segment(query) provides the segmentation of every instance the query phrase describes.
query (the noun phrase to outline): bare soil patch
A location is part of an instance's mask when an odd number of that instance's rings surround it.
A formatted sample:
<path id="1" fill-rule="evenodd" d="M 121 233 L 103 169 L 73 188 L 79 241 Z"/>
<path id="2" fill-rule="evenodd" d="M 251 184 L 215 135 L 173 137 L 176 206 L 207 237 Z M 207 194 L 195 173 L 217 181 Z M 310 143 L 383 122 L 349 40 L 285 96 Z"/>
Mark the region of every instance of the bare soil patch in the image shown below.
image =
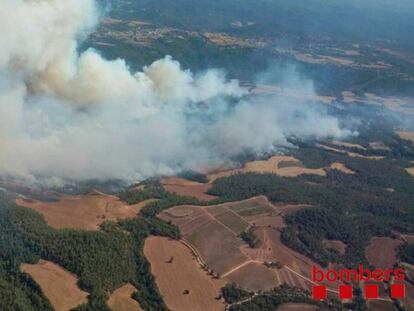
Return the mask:
<path id="1" fill-rule="evenodd" d="M 172 310 L 224 310 L 225 307 L 223 301 L 218 299 L 220 288 L 226 284 L 223 280 L 215 279 L 211 276 L 207 275 L 205 271 L 201 269 L 200 265 L 190 250 L 180 242 L 160 237 L 150 237 L 145 241 L 144 254 L 151 264 L 151 270 L 156 279 L 156 283 L 168 307 Z"/>
<path id="2" fill-rule="evenodd" d="M 187 180 L 182 178 L 170 177 L 171 178 L 166 178 L 161 181 L 166 191 L 178 194 L 176 195 L 194 197 L 201 201 L 210 201 L 216 199 L 217 197 L 212 195 L 206 194 L 212 186 L 211 184 L 205 184 Z"/>
<path id="3" fill-rule="evenodd" d="M 40 287 L 56 311 L 68 311 L 78 306 L 87 302 L 88 293 L 80 290 L 77 284 L 78 280 L 76 276 L 70 273 L 54 263 L 48 261 L 40 260 L 39 263 L 34 265 L 30 264 L 23 264 L 20 269 L 31 276 Z"/>
<path id="4" fill-rule="evenodd" d="M 386 237 L 375 237 L 371 239 L 369 246 L 366 249 L 366 256 L 370 264 L 376 267 L 384 269 L 388 268 L 392 268 L 394 264 L 398 261 L 397 254 L 397 250 L 399 246 L 402 242 L 401 240 L 393 239 Z"/>
<path id="5" fill-rule="evenodd" d="M 122 201 L 117 197 L 96 192 L 84 195 L 72 196 L 62 196 L 59 201 L 46 202 L 40 201 L 26 200 L 19 197 L 16 201 L 17 204 L 24 207 L 33 209 L 41 213 L 49 225 L 54 228 L 59 229 L 67 228 L 72 229 L 97 230 L 102 223 L 107 220 L 114 221 L 136 217 L 140 210 L 147 204 L 154 200 L 147 200 L 135 205 L 128 205 Z"/>
<path id="6" fill-rule="evenodd" d="M 109 307 L 112 311 L 141 311 L 143 310 L 140 306 L 138 302 L 131 297 L 137 290 L 132 284 L 127 284 L 122 287 L 114 291 L 111 295 L 107 303 Z"/>

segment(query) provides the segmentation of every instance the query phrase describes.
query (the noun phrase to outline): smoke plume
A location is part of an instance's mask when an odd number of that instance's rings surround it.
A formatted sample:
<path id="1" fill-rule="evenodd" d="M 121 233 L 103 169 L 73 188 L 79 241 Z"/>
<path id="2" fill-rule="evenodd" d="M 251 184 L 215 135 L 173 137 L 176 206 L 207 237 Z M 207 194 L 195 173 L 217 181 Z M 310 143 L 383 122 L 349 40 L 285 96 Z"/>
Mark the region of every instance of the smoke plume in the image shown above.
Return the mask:
<path id="1" fill-rule="evenodd" d="M 287 137 L 294 135 L 304 138 L 347 135 L 340 127 L 338 120 L 311 105 L 279 96 L 262 96 L 250 94 L 234 80 L 228 81 L 221 70 L 211 70 L 197 74 L 181 68 L 180 64 L 168 56 L 146 67 L 140 72 L 132 73 L 124 60 L 107 61 L 93 48 L 79 54 L 77 43 L 86 38 L 98 22 L 98 9 L 94 0 L 0 0 L 0 175 L 27 179 L 46 178 L 57 180 L 120 179 L 131 181 L 159 174 L 172 174 L 183 169 L 200 169 L 222 164 L 243 151 L 260 153 L 272 151 L 275 146 L 288 146 Z M 310 84 L 305 91 L 313 92 Z"/>

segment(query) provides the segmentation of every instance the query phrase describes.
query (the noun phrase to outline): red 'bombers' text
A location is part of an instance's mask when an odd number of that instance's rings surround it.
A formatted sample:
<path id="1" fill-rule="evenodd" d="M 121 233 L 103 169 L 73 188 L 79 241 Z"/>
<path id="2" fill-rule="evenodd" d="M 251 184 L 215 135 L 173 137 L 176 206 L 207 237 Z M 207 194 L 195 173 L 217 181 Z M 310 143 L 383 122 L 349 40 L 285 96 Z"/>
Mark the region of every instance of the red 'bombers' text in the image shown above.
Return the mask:
<path id="1" fill-rule="evenodd" d="M 325 270 L 319 269 L 315 266 L 312 267 L 312 281 L 317 282 L 322 282 L 326 281 L 331 282 L 338 282 L 336 281 L 347 282 L 374 281 L 378 282 L 389 281 L 392 279 L 395 281 L 404 281 L 405 278 L 404 269 L 400 268 L 392 269 L 377 269 L 373 270 L 365 269 L 361 264 L 358 269 L 343 269 L 337 270 L 329 269 Z"/>

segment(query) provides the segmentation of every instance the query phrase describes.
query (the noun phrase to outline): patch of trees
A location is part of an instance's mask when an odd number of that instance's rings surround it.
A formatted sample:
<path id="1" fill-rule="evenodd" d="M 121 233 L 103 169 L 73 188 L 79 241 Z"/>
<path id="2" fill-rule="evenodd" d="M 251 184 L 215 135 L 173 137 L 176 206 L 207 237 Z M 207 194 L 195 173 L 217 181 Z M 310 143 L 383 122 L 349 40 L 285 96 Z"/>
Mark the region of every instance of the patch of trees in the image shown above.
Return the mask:
<path id="1" fill-rule="evenodd" d="M 255 235 L 252 229 L 247 229 L 249 230 L 245 231 L 240 234 L 240 238 L 252 248 L 255 248 L 259 245 L 259 241 Z"/>
<path id="2" fill-rule="evenodd" d="M 120 199 L 130 205 L 139 203 L 146 200 L 151 199 L 160 199 L 167 195 L 167 193 L 158 180 L 151 180 L 153 179 L 141 183 L 138 187 L 143 187 L 140 189 L 135 189 L 132 187 L 126 190 L 119 193 L 118 195 Z"/>
<path id="3" fill-rule="evenodd" d="M 249 292 L 238 286 L 234 283 L 230 283 L 225 286 L 221 289 L 222 296 L 226 303 L 227 303 L 231 304 L 245 299 L 253 296 L 253 293 Z"/>
<path id="4" fill-rule="evenodd" d="M 410 264 L 413 264 L 414 266 L 414 244 L 410 244 L 406 243 L 402 245 L 401 245 L 399 249 L 399 256 L 401 260 Z"/>
<path id="5" fill-rule="evenodd" d="M 302 290 L 284 285 L 281 287 L 274 290 L 256 295 L 249 298 L 240 299 L 239 302 L 233 302 L 229 309 L 232 311 L 260 311 L 277 310 L 279 306 L 285 303 L 304 303 L 318 306 L 318 310 L 330 310 L 334 311 L 339 310 L 345 310 L 339 301 L 334 300 L 330 300 L 327 302 L 318 302 L 309 298 L 309 293 Z"/>
<path id="6" fill-rule="evenodd" d="M 202 183 L 208 183 L 208 179 L 206 175 L 205 174 L 194 171 L 185 171 L 178 174 L 178 177 L 183 178 L 188 180 L 197 182 Z"/>

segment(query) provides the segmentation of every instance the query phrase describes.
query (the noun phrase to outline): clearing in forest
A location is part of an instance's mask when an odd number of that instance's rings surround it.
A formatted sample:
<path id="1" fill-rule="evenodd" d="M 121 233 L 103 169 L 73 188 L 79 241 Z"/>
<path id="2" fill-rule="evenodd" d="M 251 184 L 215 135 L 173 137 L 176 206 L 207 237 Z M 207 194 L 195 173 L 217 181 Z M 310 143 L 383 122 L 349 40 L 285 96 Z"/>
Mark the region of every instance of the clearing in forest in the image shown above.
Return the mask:
<path id="1" fill-rule="evenodd" d="M 72 229 L 98 230 L 100 225 L 105 221 L 114 221 L 136 217 L 140 210 L 147 204 L 154 200 L 147 200 L 134 205 L 128 205 L 120 200 L 118 197 L 97 192 L 93 192 L 83 195 L 71 196 L 67 195 L 63 196 L 57 201 L 50 201 L 46 202 L 40 201 L 30 200 L 19 198 L 15 201 L 18 205 L 36 210 L 43 215 L 47 223 L 52 227 L 56 229 L 61 229 L 65 228 Z"/>
<path id="2" fill-rule="evenodd" d="M 142 311 L 142 309 L 137 301 L 132 298 L 132 295 L 138 290 L 134 286 L 130 284 L 126 284 L 112 293 L 107 303 L 109 308 L 113 311 Z"/>
<path id="3" fill-rule="evenodd" d="M 88 293 L 81 290 L 77 285 L 78 280 L 77 277 L 54 263 L 48 261 L 40 260 L 38 264 L 23 264 L 20 269 L 25 273 L 29 274 L 40 287 L 44 294 L 49 300 L 51 304 L 56 311 L 68 311 L 82 304 L 87 303 L 87 299 Z"/>
<path id="4" fill-rule="evenodd" d="M 210 201 L 215 199 L 218 197 L 206 193 L 212 188 L 212 184 L 205 184 L 193 181 L 190 181 L 182 178 L 172 177 L 162 179 L 162 184 L 166 191 L 172 193 L 176 193 L 177 195 L 184 196 L 194 197 L 201 201 Z"/>

